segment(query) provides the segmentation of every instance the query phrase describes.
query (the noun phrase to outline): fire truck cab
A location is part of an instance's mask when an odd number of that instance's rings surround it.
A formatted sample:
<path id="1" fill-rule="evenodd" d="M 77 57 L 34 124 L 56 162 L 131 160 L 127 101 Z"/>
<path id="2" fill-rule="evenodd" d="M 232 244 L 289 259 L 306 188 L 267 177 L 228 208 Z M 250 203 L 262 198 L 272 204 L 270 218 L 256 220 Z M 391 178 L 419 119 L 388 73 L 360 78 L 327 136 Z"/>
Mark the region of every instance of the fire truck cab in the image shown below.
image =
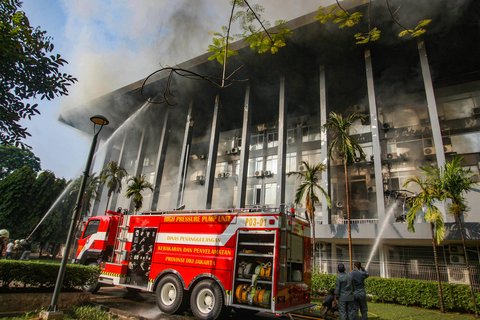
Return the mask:
<path id="1" fill-rule="evenodd" d="M 162 312 L 169 314 L 184 312 L 189 306 L 196 319 L 218 319 L 233 308 L 238 312 L 251 313 L 262 311 L 283 314 L 310 306 L 311 268 L 311 241 L 309 224 L 291 213 L 245 209 L 213 210 L 146 212 L 140 215 L 109 214 L 102 217 L 91 217 L 87 223 L 80 239 L 77 254 L 77 261 L 88 261 L 87 256 L 100 260 L 100 283 L 155 292 L 157 304 Z"/>

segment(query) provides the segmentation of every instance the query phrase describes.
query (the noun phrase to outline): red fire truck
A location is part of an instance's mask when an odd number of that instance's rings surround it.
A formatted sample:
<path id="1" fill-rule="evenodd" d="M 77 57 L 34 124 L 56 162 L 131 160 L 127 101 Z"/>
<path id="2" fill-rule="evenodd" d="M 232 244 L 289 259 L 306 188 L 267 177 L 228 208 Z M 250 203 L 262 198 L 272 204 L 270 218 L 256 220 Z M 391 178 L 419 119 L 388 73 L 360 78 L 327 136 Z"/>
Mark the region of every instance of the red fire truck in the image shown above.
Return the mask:
<path id="1" fill-rule="evenodd" d="M 162 312 L 169 314 L 183 312 L 188 306 L 197 319 L 219 319 L 226 312 L 233 308 L 238 312 L 252 314 L 261 311 L 283 314 L 310 306 L 311 264 L 311 241 L 309 224 L 291 213 L 262 211 L 247 209 L 221 211 L 211 210 L 156 212 L 146 212 L 140 215 L 129 215 L 108 211 L 107 215 L 92 217 L 88 220 L 79 240 L 76 258 L 78 262 L 85 264 L 99 263 L 101 269 L 99 283 L 155 292 L 157 304 Z"/>

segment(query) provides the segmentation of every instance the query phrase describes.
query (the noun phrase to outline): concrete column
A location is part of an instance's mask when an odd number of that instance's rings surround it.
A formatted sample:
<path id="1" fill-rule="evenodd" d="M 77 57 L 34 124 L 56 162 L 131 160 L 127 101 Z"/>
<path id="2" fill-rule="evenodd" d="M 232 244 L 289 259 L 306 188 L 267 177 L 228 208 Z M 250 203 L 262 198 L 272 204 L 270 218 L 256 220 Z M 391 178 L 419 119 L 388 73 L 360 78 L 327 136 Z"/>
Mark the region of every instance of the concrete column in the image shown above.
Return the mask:
<path id="1" fill-rule="evenodd" d="M 325 66 L 320 66 L 319 74 L 319 78 L 320 118 L 320 126 L 321 131 L 320 142 L 320 159 L 321 163 L 327 167 L 328 163 L 328 149 L 327 132 L 324 126 L 327 121 L 327 112 L 326 89 Z M 323 224 L 329 224 L 330 217 L 329 212 L 327 201 L 325 196 L 321 193 L 322 216 L 322 220 L 321 220 Z M 329 174 L 328 169 L 322 173 L 321 180 L 320 184 L 322 188 L 330 194 L 329 185 Z"/>
<path id="2" fill-rule="evenodd" d="M 152 210 L 157 210 L 157 206 L 159 197 L 162 180 L 163 172 L 166 156 L 166 152 L 168 144 L 169 132 L 168 124 L 169 116 L 169 112 L 167 108 L 163 116 L 163 124 L 161 128 L 160 139 L 159 138 L 158 150 L 155 164 L 154 189 L 149 206 L 146 207 Z"/>
<path id="3" fill-rule="evenodd" d="M 286 117 L 285 92 L 285 76 L 281 76 L 280 80 L 279 101 L 278 131 L 278 141 L 277 180 L 277 186 L 276 205 L 279 209 L 285 206 L 285 199 L 286 177 L 286 152 L 287 148 L 286 141 L 287 130 Z"/>
<path id="4" fill-rule="evenodd" d="M 101 184 L 99 192 L 99 195 L 94 201 L 91 212 L 94 216 L 103 214 L 107 199 L 108 189 L 105 184 Z M 100 168 L 99 176 L 102 169 L 106 167 L 107 163 L 111 161 L 111 157 L 113 148 L 113 143 L 111 146 L 107 146 L 104 159 L 103 160 L 103 164 L 101 170 Z M 100 208 L 100 204 L 102 204 L 103 208 Z M 99 160 L 96 158 L 95 156 L 95 160 Z"/>
<path id="5" fill-rule="evenodd" d="M 425 47 L 425 44 L 423 40 L 419 40 L 417 44 L 425 90 L 427 105 L 430 121 L 435 149 L 437 164 L 440 167 L 445 164 L 445 155 L 443 149 L 443 144 L 440 125 L 438 115 L 436 102 L 432 80 L 429 67 L 428 58 Z"/>
<path id="6" fill-rule="evenodd" d="M 372 145 L 374 160 L 374 167 L 376 191 L 377 213 L 379 221 L 385 218 L 385 209 L 384 196 L 382 172 L 381 153 L 379 134 L 379 124 L 377 116 L 377 112 L 372 65 L 370 49 L 366 49 L 364 53 L 366 71 L 366 75 L 370 117 L 371 123 Z"/>
<path id="7" fill-rule="evenodd" d="M 126 144 L 127 138 L 127 133 L 125 132 L 123 136 L 123 138 L 119 155 L 117 161 L 117 162 L 120 167 L 124 167 L 125 165 L 125 161 L 124 157 Z M 114 208 L 114 211 L 117 207 L 118 197 L 119 194 L 117 193 L 113 193 L 112 195 L 110 204 L 109 209 L 110 209 Z"/>
<path id="8" fill-rule="evenodd" d="M 215 172 L 217 157 L 219 135 L 220 125 L 220 116 L 219 112 L 220 106 L 220 97 L 218 93 L 215 98 L 215 102 L 213 115 L 211 128 L 211 132 L 209 146 L 209 151 L 207 163 L 205 187 L 206 191 L 205 208 L 210 209 L 211 207 L 215 177 Z"/>
<path id="9" fill-rule="evenodd" d="M 145 153 L 146 146 L 146 142 L 147 140 L 145 136 L 146 130 L 145 126 L 142 130 L 138 145 L 138 149 L 133 174 L 134 177 L 139 177 L 141 174 L 143 170 L 143 164 Z M 133 202 L 131 197 L 129 200 L 129 209 L 132 213 L 134 211 L 134 207 Z"/>
<path id="10" fill-rule="evenodd" d="M 193 115 L 192 117 L 193 109 L 193 101 L 191 101 L 189 105 L 186 122 L 183 142 L 182 147 L 182 151 L 179 164 L 179 168 L 177 180 L 177 185 L 178 189 L 176 206 L 177 208 L 183 205 L 183 196 L 185 185 L 185 179 L 187 167 L 188 166 L 189 150 L 191 142 L 192 129 L 193 125 Z"/>
<path id="11" fill-rule="evenodd" d="M 243 113 L 243 120 L 241 140 L 242 142 L 240 157 L 240 166 L 237 189 L 237 200 L 236 207 L 241 208 L 245 207 L 246 195 L 246 189 L 248 173 L 249 147 L 250 142 L 251 126 L 250 98 L 250 85 L 247 85 L 245 92 L 244 104 Z"/>

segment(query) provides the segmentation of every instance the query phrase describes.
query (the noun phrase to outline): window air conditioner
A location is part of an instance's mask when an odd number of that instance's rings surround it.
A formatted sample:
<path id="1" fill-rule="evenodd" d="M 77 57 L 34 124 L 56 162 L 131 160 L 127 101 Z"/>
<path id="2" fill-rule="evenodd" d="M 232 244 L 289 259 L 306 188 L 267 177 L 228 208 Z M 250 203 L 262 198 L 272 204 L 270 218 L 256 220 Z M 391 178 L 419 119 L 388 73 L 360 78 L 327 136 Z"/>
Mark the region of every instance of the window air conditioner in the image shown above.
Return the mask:
<path id="1" fill-rule="evenodd" d="M 461 254 L 459 255 L 463 254 L 463 250 L 462 246 L 458 245 L 449 245 L 448 249 L 450 254 Z"/>
<path id="2" fill-rule="evenodd" d="M 424 150 L 424 155 L 428 156 L 436 154 L 435 153 L 435 148 L 433 147 L 425 147 Z"/>
<path id="3" fill-rule="evenodd" d="M 205 177 L 202 175 L 197 175 L 194 180 L 194 184 L 195 183 L 202 185 L 203 185 L 205 181 Z"/>
<path id="4" fill-rule="evenodd" d="M 305 165 L 301 165 L 298 167 L 298 171 L 302 172 L 306 170 Z"/>
<path id="5" fill-rule="evenodd" d="M 255 177 L 263 177 L 264 173 L 262 170 L 257 170 L 259 171 L 255 171 Z"/>
<path id="6" fill-rule="evenodd" d="M 452 268 L 447 268 L 448 279 L 449 283 L 458 284 L 462 284 L 469 285 L 470 283 L 469 274 L 468 269 L 464 268 L 454 267 Z"/>
<path id="7" fill-rule="evenodd" d="M 237 147 L 233 148 L 232 148 L 230 152 L 232 153 L 230 154 L 238 154 L 239 152 L 239 148 Z"/>
<path id="8" fill-rule="evenodd" d="M 269 177 L 273 175 L 273 173 L 272 172 L 267 170 L 267 171 L 264 172 L 264 176 Z"/>
<path id="9" fill-rule="evenodd" d="M 397 153 L 388 153 L 386 156 L 387 160 L 394 160 L 398 158 L 398 157 Z"/>
<path id="10" fill-rule="evenodd" d="M 453 150 L 453 146 L 451 145 L 444 145 L 444 153 L 451 153 L 455 152 Z"/>
<path id="11" fill-rule="evenodd" d="M 221 173 L 220 173 L 216 176 L 219 178 L 228 178 L 229 176 L 229 172 L 223 172 Z"/>
<path id="12" fill-rule="evenodd" d="M 294 138 L 292 137 L 288 137 L 287 140 L 287 144 L 293 144 L 294 142 Z"/>
<path id="13" fill-rule="evenodd" d="M 450 254 L 450 263 L 453 264 L 465 264 L 465 260 L 463 255 L 453 254 L 455 255 Z"/>

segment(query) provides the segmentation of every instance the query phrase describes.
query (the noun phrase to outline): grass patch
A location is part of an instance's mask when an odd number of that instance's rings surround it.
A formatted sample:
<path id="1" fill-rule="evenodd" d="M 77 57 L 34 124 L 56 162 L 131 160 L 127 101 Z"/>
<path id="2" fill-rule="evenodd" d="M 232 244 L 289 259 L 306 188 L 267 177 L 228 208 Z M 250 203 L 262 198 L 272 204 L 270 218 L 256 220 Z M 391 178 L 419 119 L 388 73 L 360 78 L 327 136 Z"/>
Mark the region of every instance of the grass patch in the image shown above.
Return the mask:
<path id="1" fill-rule="evenodd" d="M 405 306 L 392 304 L 378 303 L 369 302 L 368 305 L 369 312 L 373 313 L 379 316 L 379 320 L 436 320 L 440 319 L 445 320 L 471 320 L 476 319 L 473 315 L 469 314 L 455 313 L 442 313 L 437 310 L 432 310 L 409 306 Z"/>
<path id="2" fill-rule="evenodd" d="M 64 320 L 106 320 L 117 319 L 114 317 L 108 313 L 102 310 L 98 306 L 86 305 L 75 307 L 71 310 L 67 311 L 64 315 Z M 6 317 L 0 318 L 0 320 L 23 320 L 38 319 L 39 312 L 31 312 L 19 317 Z"/>
<path id="3" fill-rule="evenodd" d="M 457 313 L 452 312 L 442 313 L 438 310 L 427 309 L 411 306 L 405 306 L 394 304 L 368 302 L 368 310 L 372 315 L 376 315 L 378 320 L 440 320 L 438 319 L 447 320 L 472 320 L 477 319 L 473 314 Z M 316 299 L 312 302 L 321 307 L 323 299 Z"/>

